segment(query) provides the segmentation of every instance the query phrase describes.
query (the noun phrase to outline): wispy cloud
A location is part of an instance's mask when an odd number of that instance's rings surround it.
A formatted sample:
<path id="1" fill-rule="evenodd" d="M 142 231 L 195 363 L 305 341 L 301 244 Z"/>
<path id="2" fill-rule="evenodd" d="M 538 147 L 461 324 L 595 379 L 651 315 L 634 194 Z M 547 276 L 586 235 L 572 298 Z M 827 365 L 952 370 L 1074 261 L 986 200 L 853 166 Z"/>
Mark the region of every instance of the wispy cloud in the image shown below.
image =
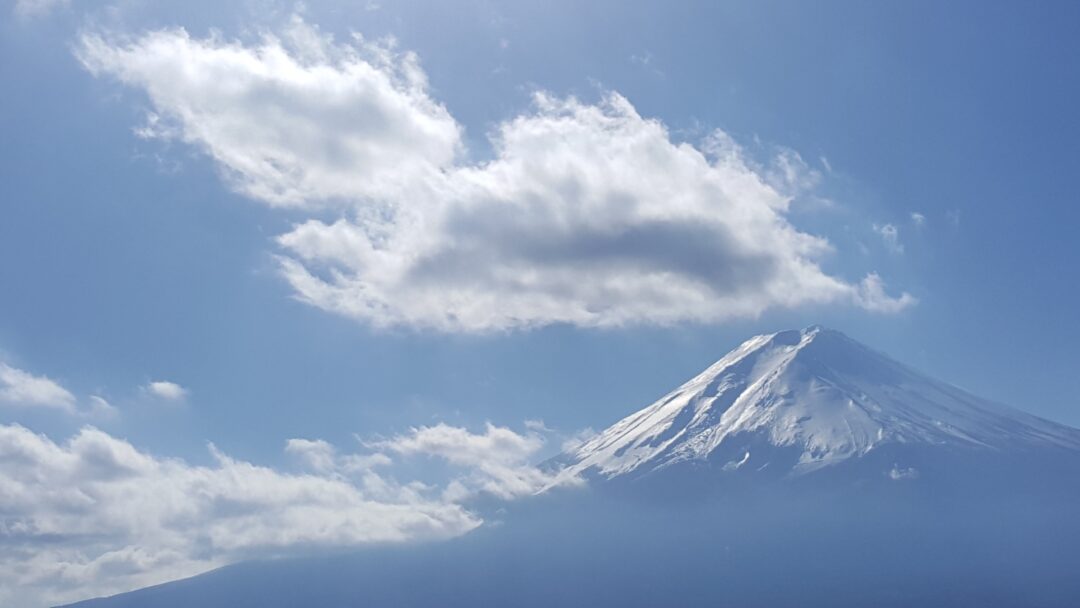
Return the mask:
<path id="1" fill-rule="evenodd" d="M 103 397 L 96 395 L 89 396 L 90 407 L 88 413 L 91 417 L 112 417 L 118 415 L 118 410 Z"/>
<path id="2" fill-rule="evenodd" d="M 879 234 L 885 246 L 889 252 L 898 255 L 904 253 L 904 247 L 900 240 L 899 229 L 893 224 L 888 223 L 884 224 L 873 224 L 872 229 Z"/>

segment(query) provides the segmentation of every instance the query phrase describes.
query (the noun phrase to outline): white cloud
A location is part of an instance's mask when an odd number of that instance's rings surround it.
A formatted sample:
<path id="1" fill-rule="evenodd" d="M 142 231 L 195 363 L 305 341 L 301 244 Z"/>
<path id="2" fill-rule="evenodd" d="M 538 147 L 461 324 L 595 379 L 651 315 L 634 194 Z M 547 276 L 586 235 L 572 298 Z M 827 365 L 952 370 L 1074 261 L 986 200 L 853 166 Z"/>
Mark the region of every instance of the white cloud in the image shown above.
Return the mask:
<path id="1" fill-rule="evenodd" d="M 448 486 L 447 495 L 450 499 L 461 500 L 478 491 L 486 492 L 500 498 L 507 499 L 534 494 L 556 483 L 557 476 L 532 465 L 530 460 L 545 446 L 545 441 L 533 425 L 527 434 L 519 434 L 508 428 L 495 426 L 488 423 L 483 433 L 473 433 L 466 429 L 443 424 L 413 428 L 406 434 L 368 444 L 370 448 L 401 455 L 422 455 L 440 458 L 451 464 L 468 469 L 469 473 Z"/>
<path id="2" fill-rule="evenodd" d="M 483 434 L 474 434 L 466 429 L 441 423 L 434 426 L 424 426 L 411 429 L 408 433 L 389 439 L 370 443 L 371 447 L 408 455 L 421 454 L 441 457 L 454 464 L 466 466 L 478 466 L 490 461 L 509 462 L 524 462 L 544 445 L 543 437 L 535 433 L 521 435 L 506 427 L 497 427 L 488 423 Z"/>
<path id="3" fill-rule="evenodd" d="M 899 230 L 895 225 L 888 223 L 883 225 L 873 224 L 872 229 L 880 235 L 888 251 L 898 255 L 904 253 L 904 246 L 900 241 Z"/>
<path id="4" fill-rule="evenodd" d="M 309 220 L 278 239 L 291 255 L 281 260 L 286 276 L 302 299 L 318 307 L 382 325 L 430 326 L 445 330 L 491 330 L 559 323 L 594 326 L 691 321 L 713 322 L 756 315 L 769 308 L 855 300 L 858 288 L 824 273 L 816 261 L 831 251 L 827 241 L 798 231 L 782 218 L 791 197 L 766 180 L 794 189 L 807 182 L 793 155 L 785 155 L 776 173 L 759 175 L 723 134 L 713 134 L 707 153 L 686 144 L 673 144 L 662 124 L 640 117 L 625 99 L 613 94 L 598 106 L 539 95 L 534 112 L 503 124 L 495 138 L 496 158 L 483 166 L 450 172 L 435 198 L 402 209 L 393 222 Z"/>
<path id="5" fill-rule="evenodd" d="M 767 168 L 758 167 L 732 139 L 718 130 L 699 146 L 673 141 L 663 123 L 640 116 L 630 102 L 613 92 L 594 104 L 537 93 L 532 110 L 496 126 L 491 136 L 495 157 L 484 163 L 467 163 L 462 148 L 462 128 L 432 96 L 415 55 L 358 39 L 340 44 L 296 18 L 286 32 L 247 43 L 212 37 L 196 40 L 181 29 L 159 30 L 130 40 L 84 35 L 76 52 L 87 69 L 145 91 L 155 111 L 143 132 L 147 136 L 181 140 L 202 149 L 218 163 L 235 190 L 270 204 L 301 207 L 313 216 L 279 237 L 281 270 L 301 301 L 378 326 L 406 325 L 452 331 L 488 331 L 564 323 L 582 326 L 716 322 L 814 303 L 864 304 L 863 286 L 825 273 L 819 264 L 832 248 L 824 238 L 799 231 L 785 219 L 789 204 L 799 191 L 814 187 L 821 177 L 794 153 L 784 150 Z M 871 310 L 898 310 L 909 297 L 890 298 L 883 289 L 879 295 L 896 303 Z M 338 219 L 324 219 L 329 205 Z"/>
<path id="6" fill-rule="evenodd" d="M 172 401 L 176 401 L 184 399 L 187 396 L 188 390 L 173 382 L 161 380 L 163 381 L 152 381 L 144 388 L 151 394 L 160 398 Z"/>
<path id="7" fill-rule="evenodd" d="M 71 413 L 75 411 L 76 400 L 73 394 L 55 381 L 45 376 L 36 376 L 28 372 L 10 366 L 4 363 L 0 363 L 0 403 L 4 403 L 18 406 L 52 408 Z"/>
<path id="8" fill-rule="evenodd" d="M 386 454 L 378 453 L 361 455 L 357 454 L 340 455 L 334 446 L 323 440 L 312 440 L 295 438 L 287 440 L 286 447 L 286 452 L 298 458 L 307 469 L 320 473 L 338 472 L 344 474 L 354 474 L 368 471 L 377 467 L 386 467 L 394 463 Z"/>
<path id="9" fill-rule="evenodd" d="M 0 605 L 48 605 L 136 588 L 194 574 L 252 555 L 265 555 L 314 547 L 442 538 L 461 534 L 481 524 L 479 519 L 464 508 L 417 484 L 400 485 L 367 469 L 348 474 L 340 470 L 290 474 L 230 458 L 211 447 L 216 464 L 196 467 L 181 460 L 155 457 L 90 426 L 61 445 L 18 425 L 0 425 Z M 334 453 L 328 445 L 312 441 L 304 447 Z M 301 445 L 290 441 L 291 452 Z"/>
<path id="10" fill-rule="evenodd" d="M 919 212 L 912 212 L 910 215 L 912 221 L 916 227 L 921 227 L 925 225 L 926 221 L 926 216 Z"/>

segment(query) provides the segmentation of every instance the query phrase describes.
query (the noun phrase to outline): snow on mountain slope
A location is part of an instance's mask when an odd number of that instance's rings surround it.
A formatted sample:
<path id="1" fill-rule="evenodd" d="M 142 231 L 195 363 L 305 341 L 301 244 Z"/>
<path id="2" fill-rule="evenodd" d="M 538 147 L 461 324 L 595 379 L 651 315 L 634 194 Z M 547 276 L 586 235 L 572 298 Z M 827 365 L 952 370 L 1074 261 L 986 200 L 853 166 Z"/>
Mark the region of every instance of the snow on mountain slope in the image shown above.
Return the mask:
<path id="1" fill-rule="evenodd" d="M 793 472 L 805 472 L 871 453 L 884 446 L 930 445 L 995 450 L 1056 448 L 1080 451 L 1080 431 L 978 398 L 950 385 L 928 378 L 835 331 L 816 326 L 751 338 L 709 368 L 652 405 L 625 418 L 566 455 L 564 475 L 598 475 L 609 478 L 632 473 L 642 473 L 685 462 L 712 461 L 726 470 L 769 466 L 769 450 L 797 451 Z M 729 447 L 751 436 L 767 453 L 759 456 L 757 447 L 743 449 L 731 456 Z M 733 457 L 717 464 L 716 454 Z"/>

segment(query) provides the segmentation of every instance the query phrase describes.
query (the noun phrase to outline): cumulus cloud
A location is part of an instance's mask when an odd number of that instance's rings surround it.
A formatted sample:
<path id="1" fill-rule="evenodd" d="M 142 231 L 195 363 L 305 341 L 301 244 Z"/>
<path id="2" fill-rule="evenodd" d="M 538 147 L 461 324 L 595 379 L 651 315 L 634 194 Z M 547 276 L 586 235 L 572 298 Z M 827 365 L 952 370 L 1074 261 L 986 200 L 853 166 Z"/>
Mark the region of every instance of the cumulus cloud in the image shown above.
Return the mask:
<path id="1" fill-rule="evenodd" d="M 314 306 L 375 325 L 427 327 L 447 331 L 489 331 L 564 323 L 587 327 L 721 321 L 814 303 L 866 304 L 864 285 L 825 273 L 819 263 L 833 251 L 828 240 L 798 230 L 785 218 L 792 199 L 821 178 L 790 150 L 760 167 L 728 136 L 719 130 L 697 145 L 675 141 L 661 122 L 641 116 L 627 99 L 611 91 L 595 104 L 537 92 L 531 109 L 496 126 L 490 136 L 494 156 L 486 162 L 470 162 L 463 150 L 461 126 L 433 96 L 415 55 L 357 38 L 340 43 L 296 18 L 284 32 L 244 42 L 213 36 L 197 40 L 181 29 L 158 30 L 128 39 L 91 34 L 82 36 L 76 53 L 88 70 L 145 91 L 153 110 L 142 136 L 185 141 L 213 158 L 237 192 L 272 205 L 298 207 L 312 215 L 279 238 L 281 271 L 299 299 Z M 890 298 L 883 289 L 878 296 L 894 303 L 868 309 L 898 311 L 911 297 Z"/>
<path id="2" fill-rule="evenodd" d="M 233 459 L 211 447 L 215 463 L 210 466 L 196 466 L 180 460 L 154 457 L 125 441 L 88 426 L 62 445 L 18 425 L 0 425 L 0 605 L 48 605 L 131 589 L 195 574 L 245 557 L 306 548 L 451 537 L 468 531 L 482 523 L 475 514 L 418 484 L 399 484 L 364 467 L 348 472 L 314 457 L 315 471 L 293 474 Z M 289 450 L 327 457 L 335 452 L 323 442 L 293 443 Z"/>
<path id="3" fill-rule="evenodd" d="M 45 376 L 36 376 L 23 370 L 12 367 L 4 363 L 0 363 L 0 403 L 18 406 L 52 408 L 71 413 L 75 411 L 76 398 L 73 394 L 55 381 Z"/>
<path id="4" fill-rule="evenodd" d="M 898 255 L 904 253 L 904 246 L 900 241 L 899 230 L 895 225 L 888 223 L 883 225 L 873 224 L 872 229 L 881 236 L 882 240 L 886 247 L 891 253 Z"/>
<path id="5" fill-rule="evenodd" d="M 925 225 L 926 221 L 926 217 L 923 213 L 917 212 L 911 212 L 910 217 L 915 226 L 920 228 Z"/>
<path id="6" fill-rule="evenodd" d="M 187 395 L 188 391 L 180 385 L 170 381 L 163 381 L 152 381 L 145 387 L 146 391 L 155 396 L 166 400 L 177 401 L 184 399 Z"/>

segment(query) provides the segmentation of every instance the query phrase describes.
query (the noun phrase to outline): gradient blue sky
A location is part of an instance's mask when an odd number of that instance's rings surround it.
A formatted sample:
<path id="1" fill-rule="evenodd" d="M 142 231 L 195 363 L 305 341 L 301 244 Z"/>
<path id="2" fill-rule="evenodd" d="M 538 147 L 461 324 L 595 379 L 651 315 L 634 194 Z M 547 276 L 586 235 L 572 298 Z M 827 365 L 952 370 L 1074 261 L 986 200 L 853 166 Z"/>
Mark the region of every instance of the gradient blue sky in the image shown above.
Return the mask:
<path id="1" fill-rule="evenodd" d="M 281 445 L 293 437 L 322 438 L 336 445 L 440 422 L 479 430 L 486 421 L 519 429 L 528 418 L 564 432 L 603 427 L 690 377 L 750 335 L 818 323 L 830 326 L 945 381 L 1047 418 L 1080 427 L 1080 334 L 1075 164 L 1080 152 L 1080 42 L 1075 35 L 1080 9 L 1074 3 L 870 2 L 542 2 L 309 2 L 303 7 L 267 1 L 157 3 L 72 1 L 30 14 L 11 3 L 0 20 L 0 133 L 0 362 L 61 384 L 83 405 L 93 394 L 109 400 L 117 414 L 93 420 L 47 408 L 0 406 L 0 423 L 16 422 L 60 441 L 88 422 L 153 454 L 209 463 L 207 441 L 233 457 L 271 465 L 286 461 Z M 277 268 L 275 237 L 311 216 L 299 209 L 275 209 L 231 189 L 213 160 L 190 144 L 141 139 L 134 134 L 151 106 L 141 88 L 89 73 L 75 56 L 82 34 L 136 37 L 154 29 L 182 26 L 197 40 L 214 31 L 226 41 L 280 28 L 298 11 L 306 22 L 343 41 L 350 32 L 397 39 L 399 49 L 415 51 L 430 83 L 429 93 L 462 125 L 471 163 L 492 156 L 487 132 L 528 110 L 537 89 L 595 104 L 607 90 L 623 94 L 642 116 L 663 122 L 677 141 L 695 142 L 721 128 L 764 163 L 778 150 L 794 150 L 821 179 L 812 196 L 785 215 L 796 229 L 828 239 L 836 250 L 821 262 L 827 274 L 852 282 L 877 271 L 893 297 L 908 291 L 919 303 L 885 315 L 840 302 L 768 309 L 756 318 L 596 329 L 565 324 L 482 333 L 403 327 L 382 329 L 299 302 Z M 163 379 L 187 389 L 182 400 L 154 399 L 145 386 Z M 893 225 L 898 241 L 890 243 L 879 229 Z"/>

